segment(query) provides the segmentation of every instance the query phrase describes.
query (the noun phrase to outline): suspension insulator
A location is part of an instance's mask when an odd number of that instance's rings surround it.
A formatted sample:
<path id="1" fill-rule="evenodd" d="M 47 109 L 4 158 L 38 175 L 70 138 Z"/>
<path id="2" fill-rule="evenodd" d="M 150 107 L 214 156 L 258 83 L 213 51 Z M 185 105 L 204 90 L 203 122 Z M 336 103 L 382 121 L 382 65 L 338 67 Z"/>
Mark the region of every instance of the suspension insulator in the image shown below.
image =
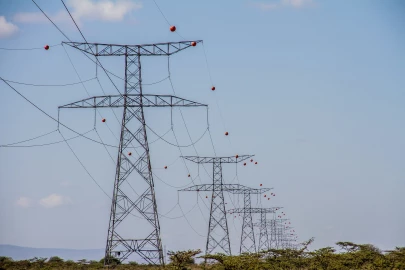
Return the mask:
<path id="1" fill-rule="evenodd" d="M 128 155 L 131 156 L 132 154 L 133 153 L 129 152 Z"/>
<path id="2" fill-rule="evenodd" d="M 194 42 L 191 42 L 191 46 L 196 46 L 196 42 L 192 41 Z"/>
<path id="3" fill-rule="evenodd" d="M 102 122 L 106 122 L 106 119 L 104 118 L 103 117 Z"/>
<path id="4" fill-rule="evenodd" d="M 45 45 L 44 48 L 45 50 L 49 50 L 50 46 L 49 48 L 49 45 Z"/>
<path id="5" fill-rule="evenodd" d="M 175 32 L 176 31 L 176 27 L 175 26 L 171 26 L 170 29 L 171 32 Z"/>
<path id="6" fill-rule="evenodd" d="M 215 86 L 212 86 L 211 90 L 214 91 L 215 91 L 216 87 L 215 89 Z"/>

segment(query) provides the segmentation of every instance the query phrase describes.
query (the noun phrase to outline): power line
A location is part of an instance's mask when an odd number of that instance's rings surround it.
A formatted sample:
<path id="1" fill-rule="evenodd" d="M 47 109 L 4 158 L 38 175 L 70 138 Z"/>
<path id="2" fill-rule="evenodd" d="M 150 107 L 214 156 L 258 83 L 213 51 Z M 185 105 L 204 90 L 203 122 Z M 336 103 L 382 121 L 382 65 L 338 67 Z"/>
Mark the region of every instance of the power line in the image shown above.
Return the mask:
<path id="1" fill-rule="evenodd" d="M 57 130 L 57 129 L 50 132 L 37 136 L 32 138 L 21 141 L 16 142 L 3 145 L 0 145 L 0 147 L 13 146 L 11 145 L 19 144 L 25 142 L 34 140 L 48 135 L 53 133 L 57 131 Z"/>
<path id="2" fill-rule="evenodd" d="M 59 141 L 48 143 L 32 145 L 22 145 L 24 146 L 16 145 L 0 145 L 0 147 L 15 148 L 27 148 L 36 147 L 40 147 L 57 144 L 64 142 L 64 140 L 60 140 L 62 141 Z M 94 128 L 86 132 L 70 138 L 66 139 L 67 141 L 75 139 L 79 137 L 82 137 L 95 129 Z M 57 131 L 59 130 L 56 130 L 53 132 Z M 33 139 L 28 139 L 31 140 Z M 26 141 L 28 141 L 27 139 Z M 14 144 L 16 144 L 15 142 Z"/>
<path id="3" fill-rule="evenodd" d="M 38 50 L 42 50 L 45 48 L 41 47 L 37 47 L 35 48 L 0 48 L 0 50 L 15 51 L 27 51 Z M 54 45 L 49 45 L 50 49 L 52 47 L 60 46 L 62 44 L 58 44 Z"/>
<path id="4" fill-rule="evenodd" d="M 91 81 L 96 79 L 96 77 L 82 81 L 72 83 L 62 84 L 39 84 L 25 83 L 16 81 L 8 80 L 4 80 L 11 83 L 12 83 L 29 86 L 42 87 L 61 87 L 75 85 L 80 84 L 82 83 Z"/>

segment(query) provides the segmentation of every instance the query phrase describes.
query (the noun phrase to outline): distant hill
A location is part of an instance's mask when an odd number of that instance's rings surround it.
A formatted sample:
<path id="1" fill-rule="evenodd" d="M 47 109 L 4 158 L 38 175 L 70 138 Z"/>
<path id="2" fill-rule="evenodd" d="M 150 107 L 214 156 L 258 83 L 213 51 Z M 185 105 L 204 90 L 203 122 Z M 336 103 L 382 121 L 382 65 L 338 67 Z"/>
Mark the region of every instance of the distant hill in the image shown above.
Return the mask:
<path id="1" fill-rule="evenodd" d="M 81 259 L 92 260 L 99 260 L 104 257 L 104 249 L 86 249 L 82 250 L 76 249 L 68 249 L 46 248 L 37 248 L 23 247 L 11 245 L 0 245 L 0 256 L 10 257 L 14 260 L 20 260 L 29 259 L 37 257 L 49 258 L 53 256 L 57 256 L 65 260 L 72 260 L 76 261 Z"/>

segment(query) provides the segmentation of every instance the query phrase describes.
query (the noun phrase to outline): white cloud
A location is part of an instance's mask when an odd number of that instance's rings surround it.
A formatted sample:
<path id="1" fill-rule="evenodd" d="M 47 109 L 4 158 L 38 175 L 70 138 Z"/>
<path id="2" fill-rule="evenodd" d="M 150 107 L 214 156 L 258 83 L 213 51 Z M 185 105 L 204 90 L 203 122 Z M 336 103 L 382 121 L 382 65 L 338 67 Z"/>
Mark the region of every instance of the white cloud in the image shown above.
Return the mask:
<path id="1" fill-rule="evenodd" d="M 0 38 L 3 38 L 8 37 L 12 35 L 18 31 L 18 27 L 15 25 L 9 22 L 7 22 L 4 16 L 0 16 Z"/>
<path id="2" fill-rule="evenodd" d="M 52 194 L 47 197 L 40 199 L 39 204 L 46 208 L 51 208 L 59 206 L 65 204 L 67 204 L 71 203 L 71 199 L 69 197 L 65 197 L 57 194 Z"/>
<path id="3" fill-rule="evenodd" d="M 72 16 L 78 19 L 98 20 L 107 21 L 119 21 L 123 20 L 126 15 L 133 10 L 142 8 L 141 4 L 130 1 L 125 1 L 123 0 L 114 2 L 112 1 L 105 0 L 98 2 L 94 2 L 91 0 L 71 0 L 70 3 L 73 9 Z"/>
<path id="4" fill-rule="evenodd" d="M 313 4 L 313 0 L 282 0 L 282 2 L 281 3 L 286 6 L 290 6 L 294 8 L 300 8 L 306 6 L 311 5 Z"/>
<path id="5" fill-rule="evenodd" d="M 295 9 L 302 8 L 308 6 L 310 6 L 314 4 L 314 0 L 276 0 L 278 1 L 254 3 L 256 4 L 253 4 L 260 9 L 265 10 L 272 10 L 284 7 L 287 8 L 297 8 Z"/>
<path id="6" fill-rule="evenodd" d="M 31 206 L 31 199 L 30 199 L 26 197 L 21 197 L 17 200 L 16 204 L 21 207 L 26 208 Z"/>
<path id="7" fill-rule="evenodd" d="M 115 1 L 109 0 L 96 1 L 92 0 L 70 0 L 67 4 L 72 15 L 78 24 L 85 20 L 98 21 L 107 21 L 111 22 L 118 21 L 122 21 L 131 11 L 142 8 L 142 4 L 127 0 L 119 0 Z M 14 21 L 22 23 L 39 23 L 48 22 L 48 19 L 40 12 L 25 12 L 23 13 L 17 13 L 14 17 Z M 71 20 L 71 19 L 66 10 L 64 9 L 54 14 L 47 14 L 55 23 L 60 22 L 66 22 Z"/>

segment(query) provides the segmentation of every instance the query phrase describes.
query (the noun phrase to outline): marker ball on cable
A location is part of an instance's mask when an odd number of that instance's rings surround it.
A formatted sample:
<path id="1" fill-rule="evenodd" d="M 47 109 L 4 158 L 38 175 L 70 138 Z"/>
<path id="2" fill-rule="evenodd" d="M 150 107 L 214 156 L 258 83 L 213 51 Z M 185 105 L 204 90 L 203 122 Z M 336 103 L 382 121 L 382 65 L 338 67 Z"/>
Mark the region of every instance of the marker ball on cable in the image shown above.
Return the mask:
<path id="1" fill-rule="evenodd" d="M 258 163 L 259 162 L 255 162 L 256 166 Z"/>
<path id="2" fill-rule="evenodd" d="M 196 46 L 196 42 L 192 41 L 194 42 L 191 42 L 191 46 Z"/>
<path id="3" fill-rule="evenodd" d="M 107 121 L 106 120 L 104 117 L 102 120 L 103 123 Z"/>
<path id="4" fill-rule="evenodd" d="M 234 157 L 238 158 L 240 156 L 237 155 Z"/>
<path id="5" fill-rule="evenodd" d="M 190 173 L 189 175 L 188 173 L 188 177 L 191 177 Z"/>
<path id="6" fill-rule="evenodd" d="M 167 166 L 164 166 L 164 169 L 167 169 Z"/>
<path id="7" fill-rule="evenodd" d="M 129 152 L 128 155 L 131 156 L 132 154 L 133 153 Z"/>
<path id="8" fill-rule="evenodd" d="M 212 86 L 211 90 L 214 91 L 215 91 L 216 87 L 215 89 L 215 86 Z"/>
<path id="9" fill-rule="evenodd" d="M 45 45 L 44 48 L 45 50 L 49 50 L 50 46 L 49 48 L 49 45 Z"/>
<path id="10" fill-rule="evenodd" d="M 176 27 L 175 26 L 171 26 L 170 29 L 171 32 L 175 32 L 176 31 Z"/>
<path id="11" fill-rule="evenodd" d="M 228 136 L 229 133 L 227 132 L 225 132 L 225 136 Z"/>
<path id="12" fill-rule="evenodd" d="M 246 166 L 246 163 L 244 163 L 244 166 Z"/>

